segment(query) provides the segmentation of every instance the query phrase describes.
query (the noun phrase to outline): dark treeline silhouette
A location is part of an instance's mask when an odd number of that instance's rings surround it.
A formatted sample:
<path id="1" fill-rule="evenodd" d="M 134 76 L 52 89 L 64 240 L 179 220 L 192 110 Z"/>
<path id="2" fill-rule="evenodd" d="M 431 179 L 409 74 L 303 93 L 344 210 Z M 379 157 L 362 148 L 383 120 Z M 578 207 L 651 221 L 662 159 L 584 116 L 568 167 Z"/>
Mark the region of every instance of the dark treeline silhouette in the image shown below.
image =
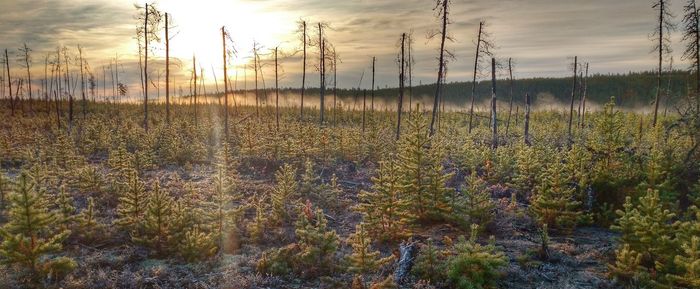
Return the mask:
<path id="1" fill-rule="evenodd" d="M 614 95 L 618 106 L 628 107 L 652 104 L 656 94 L 656 72 L 634 72 L 623 74 L 599 74 L 589 75 L 587 79 L 587 100 L 596 103 L 605 103 Z M 522 106 L 525 101 L 524 94 L 529 93 L 534 104 L 545 95 L 550 95 L 560 103 L 569 104 L 571 97 L 572 77 L 562 77 L 560 78 L 526 78 L 513 80 L 513 87 L 514 103 Z M 662 108 L 668 105 L 670 109 L 687 95 L 689 87 L 694 90 L 694 76 L 685 71 L 676 70 L 671 73 L 667 72 L 665 76 L 670 83 L 670 93 L 663 92 L 660 103 Z M 473 82 L 451 82 L 445 84 L 441 91 L 445 101 L 452 105 L 462 105 L 468 111 L 471 97 L 470 92 Z M 476 100 L 478 104 L 491 99 L 491 80 L 477 81 L 476 90 Z M 377 87 L 374 91 L 375 99 L 387 101 L 398 101 L 399 93 L 399 88 L 395 87 L 383 88 Z M 416 99 L 424 98 L 426 102 L 435 92 L 435 83 L 413 86 L 412 90 Z M 497 91 L 497 100 L 510 102 L 510 80 L 506 77 L 497 80 L 497 86 L 505 88 Z M 361 90 L 355 87 L 350 89 L 337 89 L 338 98 L 346 102 L 353 101 L 357 95 L 361 95 Z M 320 90 L 316 87 L 305 87 L 305 93 L 308 97 L 317 98 Z M 301 93 L 299 88 L 280 88 L 280 93 L 285 94 Z M 237 96 L 241 95 L 239 90 Z"/>

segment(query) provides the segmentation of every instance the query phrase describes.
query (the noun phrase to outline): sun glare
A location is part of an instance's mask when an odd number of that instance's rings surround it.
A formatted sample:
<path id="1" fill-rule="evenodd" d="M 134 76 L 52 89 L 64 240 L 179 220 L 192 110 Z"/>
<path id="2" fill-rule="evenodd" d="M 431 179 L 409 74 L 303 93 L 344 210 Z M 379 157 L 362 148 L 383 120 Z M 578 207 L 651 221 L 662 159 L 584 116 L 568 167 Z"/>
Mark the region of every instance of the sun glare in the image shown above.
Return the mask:
<path id="1" fill-rule="evenodd" d="M 299 17 L 287 12 L 277 12 L 263 11 L 263 5 L 245 1 L 204 0 L 206 1 L 179 1 L 165 2 L 160 5 L 161 10 L 170 13 L 172 20 L 172 26 L 171 55 L 180 59 L 183 63 L 183 68 L 190 71 L 192 64 L 192 55 L 196 56 L 198 65 L 208 71 L 213 68 L 217 74 L 222 68 L 222 56 L 221 27 L 225 26 L 233 42 L 237 52 L 236 56 L 229 60 L 230 75 L 234 75 L 237 71 L 241 78 L 244 72 L 243 66 L 253 60 L 253 54 L 252 50 L 254 41 L 262 48 L 260 53 L 266 53 L 275 46 L 286 46 L 288 41 L 292 38 L 296 27 L 295 21 Z"/>

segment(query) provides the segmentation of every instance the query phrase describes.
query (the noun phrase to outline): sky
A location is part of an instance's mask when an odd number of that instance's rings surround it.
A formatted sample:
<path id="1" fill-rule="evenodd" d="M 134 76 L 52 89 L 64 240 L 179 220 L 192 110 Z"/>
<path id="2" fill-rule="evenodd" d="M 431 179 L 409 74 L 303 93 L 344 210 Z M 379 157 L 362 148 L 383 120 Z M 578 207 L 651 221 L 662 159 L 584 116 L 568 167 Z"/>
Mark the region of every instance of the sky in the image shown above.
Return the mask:
<path id="1" fill-rule="evenodd" d="M 317 34 L 316 22 L 328 23 L 326 37 L 335 47 L 340 59 L 338 65 L 338 87 L 347 88 L 361 86 L 368 89 L 371 85 L 371 57 L 377 57 L 376 82 L 379 87 L 398 87 L 398 69 L 397 58 L 401 33 L 413 33 L 413 83 L 434 83 L 437 75 L 439 38 L 428 39 L 428 35 L 441 27 L 434 10 L 435 2 L 430 0 L 206 0 L 188 1 L 161 0 L 155 3 L 159 10 L 168 13 L 172 23 L 170 44 L 175 86 L 187 92 L 194 54 L 198 59 L 198 73 L 204 72 L 207 89 L 215 89 L 214 76 L 222 88 L 222 51 L 221 27 L 225 25 L 237 52 L 228 65 L 229 76 L 238 88 L 252 87 L 254 73 L 250 67 L 244 70 L 244 64 L 251 61 L 253 42 L 259 43 L 262 65 L 260 87 L 264 78 L 266 88 L 275 84 L 271 48 L 279 47 L 280 87 L 299 87 L 301 82 L 301 38 L 297 32 L 299 19 L 308 20 L 311 37 Z M 448 62 L 447 82 L 471 81 L 478 24 L 482 20 L 488 23 L 487 30 L 496 46 L 494 56 L 502 62 L 513 58 L 515 78 L 569 76 L 573 55 L 590 64 L 590 73 L 619 73 L 654 69 L 656 57 L 651 51 L 653 44 L 649 36 L 655 25 L 655 13 L 649 0 L 452 0 L 448 33 L 454 40 L 445 45 L 456 56 Z M 115 56 L 119 63 L 119 79 L 132 89 L 138 86 L 138 51 L 135 33 L 137 24 L 135 2 L 118 0 L 0 0 L 0 49 L 8 48 L 12 77 L 27 77 L 20 62 L 20 48 L 25 42 L 32 50 L 33 85 L 39 86 L 44 74 L 44 63 L 48 53 L 51 62 L 58 46 L 66 46 L 76 60 L 79 44 L 90 70 L 101 85 L 103 78 L 110 86 L 111 76 L 109 68 Z M 164 81 L 164 41 L 150 44 L 149 77 L 154 86 Z M 318 48 L 310 46 L 307 73 L 307 86 L 318 86 Z M 687 67 L 680 59 L 682 49 L 680 31 L 672 36 L 676 69 Z M 685 1 L 673 0 L 670 5 L 678 23 L 682 17 L 681 8 Z"/>

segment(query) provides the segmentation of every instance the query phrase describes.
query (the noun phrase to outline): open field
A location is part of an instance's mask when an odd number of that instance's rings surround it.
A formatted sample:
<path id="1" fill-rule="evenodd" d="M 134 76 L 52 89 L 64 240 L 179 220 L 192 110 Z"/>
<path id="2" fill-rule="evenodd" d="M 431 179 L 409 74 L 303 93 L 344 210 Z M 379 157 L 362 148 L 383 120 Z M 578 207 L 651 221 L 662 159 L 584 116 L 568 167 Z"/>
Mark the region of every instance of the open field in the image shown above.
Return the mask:
<path id="1" fill-rule="evenodd" d="M 3 108 L 0 135 L 2 181 L 3 232 L 9 232 L 22 211 L 49 217 L 31 235 L 39 245 L 51 243 L 59 247 L 44 251 L 34 266 L 16 265 L 3 267 L 0 287 L 11 288 L 40 283 L 53 288 L 338 288 L 360 286 L 356 279 L 380 289 L 383 281 L 392 283 L 399 266 L 399 243 L 414 245 L 418 260 L 400 283 L 407 288 L 450 287 L 460 280 L 461 261 L 483 268 L 469 275 L 500 288 L 616 288 L 630 273 L 640 280 L 672 280 L 672 274 L 683 274 L 681 267 L 666 271 L 669 277 L 643 275 L 645 270 L 618 267 L 625 240 L 633 240 L 643 259 L 652 256 L 669 262 L 684 255 L 698 222 L 694 216 L 697 193 L 697 153 L 688 155 L 693 143 L 680 129 L 664 129 L 679 121 L 676 116 L 661 120 L 662 126 L 650 129 L 648 115 L 622 112 L 609 105 L 606 110 L 575 118 L 570 149 L 566 113 L 533 112 L 529 120 L 530 146 L 524 142 L 525 114 L 513 115 L 509 126 L 498 114 L 498 147 L 493 147 L 488 117 L 478 117 L 472 133 L 467 133 L 466 114 L 441 113 L 437 133 L 428 137 L 428 113 L 407 113 L 398 141 L 395 134 L 396 112 L 368 111 L 353 111 L 327 111 L 330 120 L 319 127 L 317 111 L 308 109 L 302 121 L 296 109 L 282 107 L 277 128 L 274 107 L 238 107 L 230 111 L 228 138 L 222 124 L 222 107 L 214 104 L 194 106 L 171 105 L 171 123 L 165 121 L 164 105 L 153 104 L 148 132 L 143 129 L 138 106 L 126 104 L 88 103 L 86 118 L 78 116 L 69 131 L 65 117 L 57 123 L 54 109 L 46 111 L 45 102 L 31 104 L 23 103 L 13 116 Z M 665 243 L 643 239 L 658 232 L 671 238 Z M 70 263 L 47 270 L 61 258 L 70 258 Z M 659 213 L 661 209 L 676 213 L 666 219 Z M 37 270 L 51 277 L 36 279 Z M 638 219 L 622 221 L 633 214 Z"/>

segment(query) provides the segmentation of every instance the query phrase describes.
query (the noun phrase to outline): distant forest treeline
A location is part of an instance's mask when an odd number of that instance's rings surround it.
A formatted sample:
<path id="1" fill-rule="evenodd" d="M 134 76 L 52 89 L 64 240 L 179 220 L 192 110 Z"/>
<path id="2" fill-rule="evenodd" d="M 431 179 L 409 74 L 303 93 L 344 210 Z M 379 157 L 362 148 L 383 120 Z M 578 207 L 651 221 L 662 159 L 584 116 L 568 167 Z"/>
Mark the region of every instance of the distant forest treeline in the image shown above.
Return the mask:
<path id="1" fill-rule="evenodd" d="M 656 72 L 632 72 L 624 74 L 601 74 L 589 75 L 587 82 L 587 94 L 588 100 L 597 103 L 607 102 L 611 96 L 615 96 L 618 105 L 627 107 L 644 106 L 652 103 L 657 89 Z M 514 80 L 514 98 L 517 103 L 524 103 L 524 93 L 530 93 L 533 102 L 537 102 L 539 97 L 547 97 L 547 100 L 551 100 L 550 96 L 559 102 L 569 103 L 571 96 L 572 78 L 530 78 Z M 689 72 L 677 70 L 670 73 L 666 72 L 662 81 L 662 104 L 667 102 L 673 104 L 686 95 L 689 87 L 693 87 L 694 75 L 691 79 Z M 444 96 L 447 103 L 460 105 L 471 100 L 471 82 L 452 82 L 445 85 L 444 90 Z M 476 103 L 490 98 L 491 81 L 485 80 L 478 82 Z M 509 80 L 500 78 L 497 82 L 497 98 L 502 101 L 509 101 Z M 435 84 L 413 86 L 413 94 L 418 97 L 423 96 L 433 96 L 435 92 Z M 383 88 L 375 91 L 375 98 L 389 100 L 398 96 L 398 88 Z M 363 96 L 355 89 L 338 89 L 338 96 L 344 99 Z M 308 88 L 305 94 L 316 98 L 319 92 L 318 88 Z M 285 88 L 281 93 L 300 93 L 298 88 Z M 332 86 L 327 86 L 326 96 L 333 96 Z M 671 94 L 665 94 L 670 87 Z M 581 93 L 577 92 L 577 100 Z"/>

